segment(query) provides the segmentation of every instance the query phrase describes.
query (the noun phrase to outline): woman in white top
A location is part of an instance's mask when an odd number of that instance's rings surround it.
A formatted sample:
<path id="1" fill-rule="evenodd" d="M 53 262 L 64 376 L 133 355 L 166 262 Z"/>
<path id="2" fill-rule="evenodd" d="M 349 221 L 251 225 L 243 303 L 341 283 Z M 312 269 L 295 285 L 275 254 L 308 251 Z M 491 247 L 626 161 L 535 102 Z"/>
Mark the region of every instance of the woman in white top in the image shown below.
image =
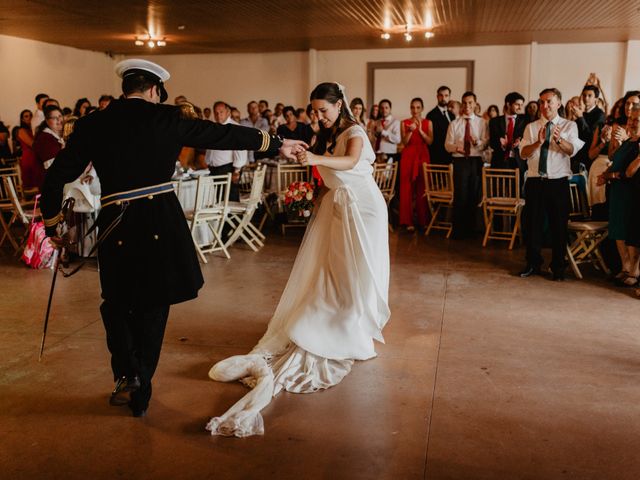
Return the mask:
<path id="1" fill-rule="evenodd" d="M 321 83 L 311 93 L 312 107 L 318 116 L 321 128 L 311 152 L 305 151 L 298 153 L 298 160 L 304 165 L 317 166 L 328 188 L 308 226 L 289 279 L 266 333 L 249 354 L 229 358 L 214 365 L 209 374 L 212 379 L 220 381 L 242 380 L 253 389 L 223 415 L 212 419 L 207 426 L 211 433 L 240 437 L 263 433 L 263 422 L 259 412 L 283 389 L 295 393 L 309 393 L 336 385 L 350 370 L 355 360 L 366 360 L 375 357 L 374 340 L 383 342 L 382 330 L 390 315 L 388 305 L 389 259 L 387 216 L 386 204 L 372 176 L 375 155 L 365 132 L 352 115 L 342 87 L 335 83 Z"/>

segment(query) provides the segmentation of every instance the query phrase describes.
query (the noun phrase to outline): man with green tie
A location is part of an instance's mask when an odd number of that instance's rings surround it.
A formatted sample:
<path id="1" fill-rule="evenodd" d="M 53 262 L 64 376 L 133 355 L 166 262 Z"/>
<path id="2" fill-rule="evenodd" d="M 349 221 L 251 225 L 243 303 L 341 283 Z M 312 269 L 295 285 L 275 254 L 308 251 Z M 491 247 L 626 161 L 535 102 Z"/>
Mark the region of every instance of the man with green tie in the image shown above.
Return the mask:
<path id="1" fill-rule="evenodd" d="M 527 265 L 519 275 L 524 278 L 539 273 L 544 262 L 541 252 L 545 219 L 547 217 L 552 243 L 552 259 L 550 265 L 554 281 L 564 280 L 566 246 L 567 242 L 567 226 L 570 208 L 569 178 L 572 176 L 570 158 L 576 154 L 585 143 L 579 139 L 576 123 L 560 117 L 557 113 L 562 101 L 560 91 L 555 88 L 547 88 L 540 93 L 539 104 L 541 118 L 527 125 L 520 147 L 521 157 L 527 160 L 528 169 L 525 187 L 526 203 L 524 214 L 524 225 Z"/>

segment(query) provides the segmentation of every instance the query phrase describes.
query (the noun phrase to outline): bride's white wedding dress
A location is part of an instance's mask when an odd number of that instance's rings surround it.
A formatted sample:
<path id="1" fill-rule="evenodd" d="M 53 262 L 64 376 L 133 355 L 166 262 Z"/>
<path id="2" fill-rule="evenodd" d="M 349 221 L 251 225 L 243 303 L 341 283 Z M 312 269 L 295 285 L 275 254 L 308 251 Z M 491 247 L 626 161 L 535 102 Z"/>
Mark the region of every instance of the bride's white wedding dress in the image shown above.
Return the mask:
<path id="1" fill-rule="evenodd" d="M 338 384 L 350 370 L 354 360 L 365 360 L 376 356 L 373 339 L 383 342 L 381 331 L 390 316 L 388 305 L 389 264 L 387 213 L 386 204 L 372 175 L 372 165 L 375 155 L 364 130 L 355 124 L 337 138 L 333 156 L 344 156 L 348 140 L 354 137 L 362 137 L 363 148 L 357 165 L 352 170 L 340 171 L 321 166 L 317 167 L 328 189 L 308 226 L 282 297 L 263 337 L 249 354 L 231 357 L 215 364 L 209 372 L 211 379 L 219 381 L 241 380 L 253 389 L 222 415 L 211 419 L 206 428 L 213 434 L 242 437 L 265 432 L 260 411 L 282 390 L 297 393 L 309 393 Z"/>

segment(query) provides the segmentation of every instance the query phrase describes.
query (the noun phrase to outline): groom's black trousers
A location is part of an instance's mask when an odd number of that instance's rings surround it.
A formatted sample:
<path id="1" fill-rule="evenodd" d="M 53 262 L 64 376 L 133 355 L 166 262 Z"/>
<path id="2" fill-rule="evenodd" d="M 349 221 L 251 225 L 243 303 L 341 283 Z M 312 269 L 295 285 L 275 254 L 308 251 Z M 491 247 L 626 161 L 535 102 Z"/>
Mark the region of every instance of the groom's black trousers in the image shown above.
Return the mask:
<path id="1" fill-rule="evenodd" d="M 111 364 L 115 380 L 124 376 L 131 377 L 135 375 L 139 376 L 141 385 L 140 389 L 131 394 L 132 408 L 141 409 L 146 409 L 150 400 L 152 391 L 151 381 L 158 363 L 169 311 L 169 305 L 145 307 L 133 307 L 105 299 L 100 308 L 107 338 L 107 345 L 111 355 Z"/>

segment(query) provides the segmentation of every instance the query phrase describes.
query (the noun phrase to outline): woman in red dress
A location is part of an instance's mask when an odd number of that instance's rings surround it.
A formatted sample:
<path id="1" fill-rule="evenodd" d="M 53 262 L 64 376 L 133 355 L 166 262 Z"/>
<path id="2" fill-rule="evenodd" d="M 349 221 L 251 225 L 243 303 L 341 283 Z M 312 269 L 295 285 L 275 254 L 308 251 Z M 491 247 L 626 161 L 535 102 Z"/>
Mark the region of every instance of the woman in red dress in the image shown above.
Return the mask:
<path id="1" fill-rule="evenodd" d="M 64 140 L 62 139 L 63 127 L 63 112 L 58 106 L 47 106 L 44 112 L 45 116 L 45 120 L 38 128 L 33 144 L 33 150 L 35 154 L 37 162 L 42 170 L 43 174 L 42 181 L 44 180 L 44 171 L 49 168 L 58 153 L 64 146 Z M 37 187 L 41 187 L 42 183 Z"/>
<path id="2" fill-rule="evenodd" d="M 428 215 L 427 202 L 424 196 L 425 188 L 422 164 L 429 163 L 430 159 L 428 147 L 433 141 L 433 133 L 431 121 L 422 117 L 424 106 L 421 98 L 414 98 L 411 102 L 410 107 L 412 117 L 403 121 L 401 125 L 401 133 L 402 141 L 405 146 L 402 152 L 400 163 L 400 180 L 399 184 L 400 194 L 400 214 L 399 223 L 412 233 L 415 229 L 414 222 L 414 209 L 416 225 L 420 228 L 424 228 L 426 224 Z"/>
<path id="3" fill-rule="evenodd" d="M 40 188 L 44 180 L 44 169 L 36 159 L 33 149 L 34 135 L 31 127 L 32 113 L 30 110 L 23 110 L 20 115 L 20 127 L 17 134 L 17 138 L 22 151 L 22 155 L 19 162 L 23 189 L 28 190 L 36 188 Z"/>

